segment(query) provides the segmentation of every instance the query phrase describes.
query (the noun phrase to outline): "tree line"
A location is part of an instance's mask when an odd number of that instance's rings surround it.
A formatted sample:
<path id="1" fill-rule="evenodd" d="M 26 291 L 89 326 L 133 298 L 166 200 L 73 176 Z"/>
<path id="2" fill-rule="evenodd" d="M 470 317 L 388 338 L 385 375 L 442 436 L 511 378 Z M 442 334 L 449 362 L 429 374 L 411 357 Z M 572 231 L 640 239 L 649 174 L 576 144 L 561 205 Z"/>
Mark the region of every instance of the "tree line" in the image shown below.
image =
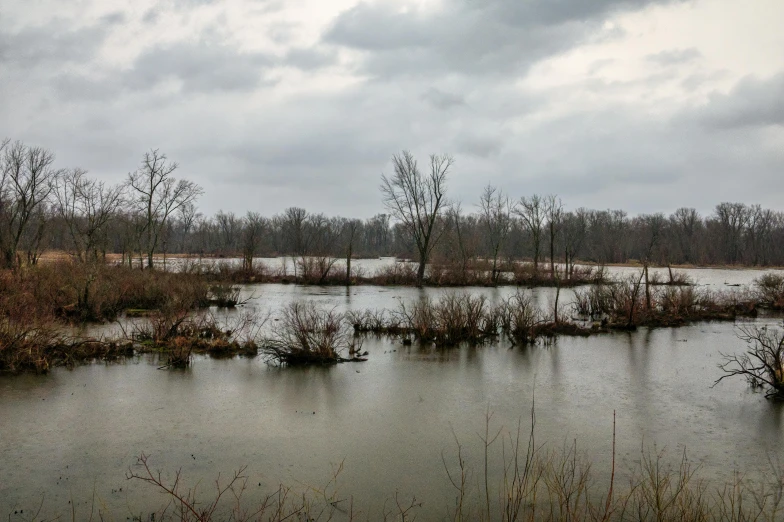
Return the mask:
<path id="1" fill-rule="evenodd" d="M 81 262 L 104 260 L 107 253 L 120 254 L 124 264 L 151 267 L 156 254 L 178 254 L 242 257 L 244 267 L 251 269 L 255 257 L 288 255 L 321 257 L 328 259 L 391 256 L 420 260 L 419 277 L 423 276 L 425 263 L 470 266 L 479 260 L 488 263 L 495 280 L 506 262 L 529 259 L 537 270 L 553 271 L 564 265 L 567 277 L 576 260 L 597 263 L 624 263 L 635 260 L 648 264 L 742 265 L 753 266 L 784 265 L 784 213 L 756 205 L 721 202 L 705 217 L 692 208 L 680 208 L 671 214 L 658 213 L 633 216 L 622 210 L 567 209 L 558 195 L 510 195 L 497 186 L 487 185 L 474 204 L 466 205 L 448 198 L 447 190 L 454 159 L 449 155 L 431 156 L 424 170 L 407 150 L 393 156 L 393 173 L 382 176 L 380 189 L 384 212 L 366 220 L 329 216 L 294 206 L 270 217 L 251 210 L 243 215 L 228 211 L 205 217 L 196 206 L 203 189 L 191 181 L 175 177 L 179 165 L 157 149 L 144 153 L 139 165 L 118 185 L 110 185 L 91 177 L 80 168 L 55 168 L 55 154 L 44 148 L 6 140 L 0 142 L 0 264 L 7 269 L 36 263 L 44 250 L 64 250 Z"/>

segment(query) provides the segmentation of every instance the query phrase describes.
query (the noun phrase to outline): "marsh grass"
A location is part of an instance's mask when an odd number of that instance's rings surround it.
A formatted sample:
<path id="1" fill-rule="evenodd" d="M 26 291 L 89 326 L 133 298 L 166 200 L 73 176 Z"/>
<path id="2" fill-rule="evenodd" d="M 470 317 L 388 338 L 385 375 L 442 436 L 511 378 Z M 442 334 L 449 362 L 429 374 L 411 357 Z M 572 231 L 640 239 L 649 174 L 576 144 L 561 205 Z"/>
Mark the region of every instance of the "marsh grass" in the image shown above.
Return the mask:
<path id="1" fill-rule="evenodd" d="M 589 288 L 576 290 L 573 310 L 576 314 L 596 321 L 600 320 L 609 328 L 632 328 L 638 326 L 677 326 L 696 321 L 715 320 L 733 320 L 738 317 L 756 317 L 759 302 L 752 293 L 746 289 L 720 292 L 689 286 L 664 285 L 650 288 L 646 293 L 639 277 L 633 276 L 623 282 L 615 284 L 593 286 Z"/>
<path id="2" fill-rule="evenodd" d="M 515 294 L 497 304 L 490 303 L 485 296 L 475 295 L 462 291 L 449 291 L 436 300 L 429 297 L 400 303 L 397 308 L 390 311 L 365 310 L 346 313 L 346 320 L 356 332 L 395 336 L 402 338 L 405 344 L 415 341 L 421 344 L 430 344 L 444 348 L 465 344 L 476 345 L 488 342 L 497 342 L 502 335 L 514 344 L 533 343 L 543 337 L 551 338 L 557 335 L 583 336 L 599 332 L 597 328 L 587 328 L 570 321 L 556 320 L 555 315 L 549 316 L 538 309 L 526 294 L 519 290 Z"/>
<path id="3" fill-rule="evenodd" d="M 285 365 L 332 364 L 345 361 L 344 354 L 349 352 L 353 355 L 358 353 L 361 341 L 353 336 L 341 314 L 332 309 L 322 309 L 310 301 L 292 303 L 285 308 L 272 326 L 272 335 L 264 340 L 260 351 L 272 362 Z"/>

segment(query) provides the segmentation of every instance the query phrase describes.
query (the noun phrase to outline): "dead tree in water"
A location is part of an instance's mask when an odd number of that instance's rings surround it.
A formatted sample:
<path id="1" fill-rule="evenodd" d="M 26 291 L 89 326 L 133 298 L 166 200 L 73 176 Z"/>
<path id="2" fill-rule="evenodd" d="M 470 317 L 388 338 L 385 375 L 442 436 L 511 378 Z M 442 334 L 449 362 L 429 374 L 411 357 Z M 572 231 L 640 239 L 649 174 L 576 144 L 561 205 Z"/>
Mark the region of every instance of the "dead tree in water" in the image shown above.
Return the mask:
<path id="1" fill-rule="evenodd" d="M 765 326 L 752 325 L 740 327 L 738 337 L 749 345 L 748 351 L 741 355 L 723 355 L 725 361 L 719 364 L 719 368 L 725 373 L 714 382 L 714 386 L 727 377 L 744 376 L 753 387 L 768 387 L 766 398 L 775 398 L 784 401 L 784 336 L 779 328 L 772 330 Z"/>
<path id="2" fill-rule="evenodd" d="M 430 173 L 424 176 L 419 170 L 416 160 L 410 152 L 404 151 L 399 155 L 393 155 L 394 174 L 390 177 L 382 175 L 381 191 L 384 204 L 395 218 L 400 220 L 414 241 L 419 255 L 419 267 L 417 275 L 417 285 L 422 286 L 425 270 L 429 257 L 441 234 L 437 223 L 442 212 L 448 205 L 446 194 L 446 179 L 450 169 L 454 163 L 454 159 L 448 155 L 430 155 Z"/>

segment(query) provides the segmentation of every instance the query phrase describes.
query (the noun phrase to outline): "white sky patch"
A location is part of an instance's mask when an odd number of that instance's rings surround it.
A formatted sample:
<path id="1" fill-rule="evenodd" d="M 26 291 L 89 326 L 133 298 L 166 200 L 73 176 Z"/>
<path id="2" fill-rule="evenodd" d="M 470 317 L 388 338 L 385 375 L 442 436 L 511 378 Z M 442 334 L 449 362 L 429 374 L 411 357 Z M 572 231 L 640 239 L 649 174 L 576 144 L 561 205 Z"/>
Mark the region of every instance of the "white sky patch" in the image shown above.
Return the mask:
<path id="1" fill-rule="evenodd" d="M 524 87 L 543 92 L 555 89 L 568 94 L 568 106 L 561 109 L 567 111 L 576 105 L 635 103 L 655 113 L 665 114 L 677 110 L 684 104 L 703 104 L 712 92 L 728 92 L 739 79 L 747 75 L 769 76 L 779 70 L 784 62 L 784 35 L 779 23 L 784 17 L 784 4 L 776 0 L 754 0 L 747 2 L 732 0 L 700 0 L 694 2 L 653 6 L 637 12 L 618 15 L 606 21 L 603 28 L 609 35 L 617 31 L 619 36 L 600 43 L 579 46 L 562 55 L 540 62 L 521 83 Z M 681 54 L 683 61 L 657 62 L 652 57 L 668 53 L 675 59 Z"/>

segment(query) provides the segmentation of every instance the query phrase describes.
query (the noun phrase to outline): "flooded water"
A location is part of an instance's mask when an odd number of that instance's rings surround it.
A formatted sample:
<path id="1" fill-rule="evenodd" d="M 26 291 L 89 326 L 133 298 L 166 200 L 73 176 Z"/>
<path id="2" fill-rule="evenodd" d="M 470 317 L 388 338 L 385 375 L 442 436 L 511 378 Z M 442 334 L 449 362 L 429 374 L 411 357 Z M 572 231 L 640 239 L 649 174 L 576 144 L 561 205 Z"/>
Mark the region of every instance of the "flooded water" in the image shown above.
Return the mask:
<path id="1" fill-rule="evenodd" d="M 673 274 L 685 274 L 690 281 L 698 285 L 716 287 L 743 285 L 749 285 L 758 277 L 766 272 L 772 272 L 783 273 L 781 269 L 758 269 L 708 268 L 673 268 Z M 271 273 L 294 275 L 297 258 L 290 257 L 268 258 L 254 258 L 254 266 L 263 266 Z M 177 270 L 188 264 L 198 263 L 208 266 L 227 264 L 238 267 L 243 261 L 239 258 L 171 258 L 166 262 L 167 269 Z M 356 274 L 372 275 L 378 270 L 392 265 L 397 262 L 405 262 L 392 257 L 352 260 L 352 273 Z M 640 267 L 609 266 L 605 268 L 611 278 L 621 279 L 631 275 L 639 275 Z M 669 281 L 669 272 L 667 268 L 650 268 L 649 275 L 652 279 L 655 275 L 662 281 Z M 334 265 L 334 270 L 338 272 L 345 271 L 345 260 L 337 260 Z M 158 264 L 163 265 L 162 260 L 157 260 Z"/>
<path id="2" fill-rule="evenodd" d="M 251 500 L 274 490 L 280 482 L 299 488 L 324 486 L 339 462 L 345 467 L 338 477 L 341 499 L 351 495 L 371 520 L 394 495 L 421 500 L 420 519 L 441 519 L 455 498 L 442 461 L 456 463 L 455 436 L 468 452 L 469 463 L 478 469 L 486 411 L 493 411 L 492 425 L 515 430 L 519 420 L 527 432 L 532 398 L 535 392 L 536 440 L 558 447 L 573 441 L 589 456 L 599 479 L 610 469 L 613 411 L 617 416 L 618 459 L 625 470 L 639 458 L 641 443 L 665 451 L 666 460 L 676 462 L 685 448 L 691 460 L 700 463 L 702 476 L 718 482 L 731 479 L 732 470 L 765 471 L 770 457 L 784 460 L 784 405 L 768 401 L 739 378 L 710 387 L 719 376 L 720 352 L 735 353 L 744 349 L 731 323 L 704 323 L 681 328 L 647 330 L 586 338 L 560 338 L 554 344 L 512 348 L 508 343 L 440 351 L 370 338 L 363 345 L 370 353 L 368 362 L 306 369 L 270 367 L 258 358 L 219 360 L 200 357 L 185 371 L 163 371 L 153 357 L 136 358 L 120 364 L 93 364 L 70 370 L 58 369 L 45 376 L 0 376 L 0 518 L 22 509 L 27 515 L 43 505 L 42 515 L 70 517 L 72 500 L 79 519 L 85 518 L 95 494 L 96 505 L 119 521 L 156 509 L 166 501 L 162 494 L 124 476 L 142 451 L 150 456 L 150 465 L 170 478 L 180 468 L 188 485 L 200 481 L 206 491 L 219 472 L 223 478 L 243 465 L 248 467 Z M 250 309 L 275 310 L 294 300 L 312 300 L 340 310 L 395 307 L 399 301 L 444 293 L 443 289 L 356 287 L 351 289 L 264 285 L 243 288 Z M 532 298 L 545 309 L 554 301 L 554 289 L 534 289 Z M 491 300 L 502 299 L 516 289 L 476 288 Z"/>

